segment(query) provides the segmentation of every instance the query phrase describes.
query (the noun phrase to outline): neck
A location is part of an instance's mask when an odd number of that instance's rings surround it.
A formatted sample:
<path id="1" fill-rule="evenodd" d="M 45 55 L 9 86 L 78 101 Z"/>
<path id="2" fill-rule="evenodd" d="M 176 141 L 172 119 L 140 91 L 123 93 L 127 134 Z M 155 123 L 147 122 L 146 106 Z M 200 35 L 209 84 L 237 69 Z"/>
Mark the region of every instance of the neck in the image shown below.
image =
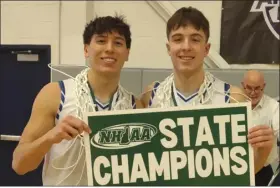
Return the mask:
<path id="1" fill-rule="evenodd" d="M 204 71 L 205 70 L 201 69 L 200 70 L 192 74 L 180 73 L 174 73 L 174 80 L 175 86 L 178 91 L 182 93 L 193 93 L 197 91 L 200 87 L 204 80 Z"/>
<path id="2" fill-rule="evenodd" d="M 263 97 L 263 95 L 258 102 L 254 104 L 251 105 L 253 110 L 259 105 Z"/>
<path id="3" fill-rule="evenodd" d="M 94 92 L 95 97 L 100 101 L 100 102 L 105 103 L 109 101 L 116 91 L 118 87 L 120 76 L 121 75 L 115 76 L 109 76 L 106 74 L 98 73 L 92 70 L 91 69 L 88 73 L 88 80 L 90 85 Z"/>

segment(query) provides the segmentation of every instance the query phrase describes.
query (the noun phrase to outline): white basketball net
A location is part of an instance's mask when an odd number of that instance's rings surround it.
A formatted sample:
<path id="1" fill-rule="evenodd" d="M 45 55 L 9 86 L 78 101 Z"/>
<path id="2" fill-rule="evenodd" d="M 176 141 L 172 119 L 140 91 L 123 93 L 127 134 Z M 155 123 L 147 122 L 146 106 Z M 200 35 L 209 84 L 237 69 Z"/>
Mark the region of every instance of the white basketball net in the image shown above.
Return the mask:
<path id="1" fill-rule="evenodd" d="M 75 185 L 79 185 L 83 175 L 86 163 L 85 157 L 85 152 L 82 134 L 74 138 L 72 142 L 66 150 L 59 156 L 52 160 L 52 168 L 59 170 L 67 170 L 72 168 L 68 175 L 66 175 L 63 179 L 56 183 L 56 185 L 61 185 L 73 172 L 81 159 L 85 159 L 84 160 L 82 171 L 79 180 Z M 90 68 L 86 66 L 86 67 L 81 73 L 74 77 L 64 72 L 54 68 L 49 64 L 50 69 L 58 72 L 67 76 L 75 81 L 76 108 L 75 116 L 82 120 L 84 113 L 89 112 L 95 112 L 96 105 L 91 96 L 90 89 L 88 85 L 88 72 Z M 74 164 L 70 165 L 71 166 L 61 168 L 54 166 L 54 162 L 58 159 L 64 156 L 75 143 L 77 139 L 80 139 L 80 149 L 78 157 Z M 128 109 L 131 108 L 132 100 L 130 96 L 133 94 L 127 91 L 119 84 L 118 88 L 119 100 L 112 103 L 112 110 Z"/>
<path id="2" fill-rule="evenodd" d="M 221 91 L 216 88 L 214 84 L 215 78 L 211 73 L 205 71 L 205 75 L 204 80 L 200 87 L 199 86 L 197 97 L 196 97 L 192 100 L 190 104 L 192 105 L 207 104 L 211 103 L 214 94 L 217 93 L 227 96 L 229 101 L 231 99 L 237 103 L 239 103 L 239 101 L 230 95 L 229 90 L 225 92 L 226 91 Z M 157 92 L 155 92 L 155 96 L 157 97 L 160 102 L 155 104 L 154 106 L 156 107 L 165 108 L 172 106 L 172 98 L 171 89 L 172 85 L 174 82 L 174 75 L 173 73 L 167 77 L 162 83 L 162 84 L 161 88 L 158 88 Z M 230 93 L 233 94 L 238 94 L 244 96 L 248 101 L 252 101 L 245 95 L 241 93 L 231 92 Z M 149 90 L 144 93 L 140 94 L 142 95 L 149 92 L 154 91 L 156 91 L 154 87 L 153 89 Z"/>

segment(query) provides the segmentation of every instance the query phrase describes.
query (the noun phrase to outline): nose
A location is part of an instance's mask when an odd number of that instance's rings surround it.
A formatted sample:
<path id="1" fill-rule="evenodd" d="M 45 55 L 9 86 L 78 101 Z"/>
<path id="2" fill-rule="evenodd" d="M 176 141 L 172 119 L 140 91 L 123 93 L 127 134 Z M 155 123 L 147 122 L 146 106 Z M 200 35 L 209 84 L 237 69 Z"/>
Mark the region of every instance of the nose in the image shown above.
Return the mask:
<path id="1" fill-rule="evenodd" d="M 188 51 L 191 50 L 192 47 L 190 42 L 189 39 L 185 39 L 182 43 L 181 48 Z"/>
<path id="2" fill-rule="evenodd" d="M 106 52 L 111 53 L 112 53 L 114 49 L 113 42 L 109 41 L 108 42 L 106 45 Z"/>
<path id="3" fill-rule="evenodd" d="M 252 94 L 250 95 L 256 96 L 260 93 L 256 90 L 254 89 L 253 90 L 252 89 L 250 93 Z"/>
<path id="4" fill-rule="evenodd" d="M 252 98 L 256 98 L 258 96 L 255 92 L 253 93 L 254 92 L 250 93 L 249 97 L 250 96 Z"/>

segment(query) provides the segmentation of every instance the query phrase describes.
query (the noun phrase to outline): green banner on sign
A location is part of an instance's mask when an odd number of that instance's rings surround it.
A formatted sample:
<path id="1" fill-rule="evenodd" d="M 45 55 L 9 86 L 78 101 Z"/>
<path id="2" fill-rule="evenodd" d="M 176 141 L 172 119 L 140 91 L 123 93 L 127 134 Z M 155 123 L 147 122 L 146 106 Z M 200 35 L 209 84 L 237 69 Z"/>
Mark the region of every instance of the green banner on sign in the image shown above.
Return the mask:
<path id="1" fill-rule="evenodd" d="M 139 186 L 158 186 L 162 185 L 171 186 L 185 186 L 189 185 L 194 186 L 233 186 L 240 185 L 245 186 L 254 185 L 254 169 L 253 152 L 251 147 L 247 142 L 247 134 L 248 130 L 251 126 L 251 118 L 250 105 L 246 103 L 242 104 L 233 104 L 218 106 L 212 106 L 208 105 L 192 107 L 179 107 L 167 109 L 144 109 L 124 111 L 110 111 L 86 114 L 85 119 L 93 132 L 89 135 L 85 135 L 85 140 L 88 181 L 89 185 L 126 186 L 124 185 Z"/>

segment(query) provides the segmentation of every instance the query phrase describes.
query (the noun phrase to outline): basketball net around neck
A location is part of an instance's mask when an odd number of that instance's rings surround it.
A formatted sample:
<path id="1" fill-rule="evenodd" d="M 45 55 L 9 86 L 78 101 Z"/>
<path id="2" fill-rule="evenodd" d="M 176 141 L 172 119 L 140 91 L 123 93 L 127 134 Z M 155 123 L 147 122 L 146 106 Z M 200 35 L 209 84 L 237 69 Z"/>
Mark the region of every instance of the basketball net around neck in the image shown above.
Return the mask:
<path id="1" fill-rule="evenodd" d="M 85 153 L 85 149 L 83 137 L 82 135 L 78 135 L 72 140 L 68 142 L 72 142 L 70 144 L 61 155 L 58 156 L 51 161 L 51 165 L 54 169 L 59 170 L 70 170 L 70 171 L 65 177 L 60 180 L 55 184 L 56 186 L 63 185 L 63 182 L 72 174 L 79 163 L 80 159 L 84 159 Z M 88 83 L 87 74 L 89 67 L 87 67 L 79 74 L 75 77 L 73 77 L 69 75 L 62 71 L 58 70 L 54 68 L 49 63 L 49 68 L 52 70 L 59 72 L 67 76 L 75 81 L 75 94 L 76 104 L 75 117 L 80 119 L 83 120 L 83 114 L 86 112 L 94 112 L 95 110 L 95 103 L 90 102 L 92 101 L 91 96 L 87 81 Z M 78 156 L 76 161 L 72 164 L 66 167 L 56 167 L 55 162 L 64 156 L 74 145 L 79 139 L 80 145 L 80 147 Z M 79 179 L 75 185 L 79 185 L 85 170 L 86 161 L 84 160 L 81 174 L 79 178 Z"/>
<path id="2" fill-rule="evenodd" d="M 88 72 L 90 69 L 88 66 L 83 70 L 75 77 L 72 76 L 64 72 L 54 68 L 49 64 L 49 68 L 62 74 L 67 76 L 75 81 L 75 91 L 76 105 L 75 117 L 83 120 L 83 115 L 87 112 L 95 112 L 96 103 L 93 101 L 88 83 Z M 71 142 L 68 148 L 59 156 L 52 160 L 52 164 L 51 164 L 54 169 L 61 170 L 67 170 L 71 169 L 71 171 L 61 180 L 56 183 L 56 185 L 61 185 L 74 171 L 79 162 L 85 155 L 85 148 L 84 143 L 83 134 L 81 135 L 77 135 Z M 73 146 L 76 143 L 77 139 L 80 139 L 80 149 L 79 154 L 76 161 L 71 165 L 67 167 L 63 167 L 61 168 L 54 165 L 55 161 L 64 156 Z M 131 104 L 131 99 L 129 96 L 133 94 L 127 91 L 119 84 L 117 92 L 119 96 L 119 101 L 113 101 L 111 110 L 128 109 L 130 108 L 129 104 Z M 76 185 L 78 185 L 82 179 L 83 174 L 85 169 L 86 161 L 84 160 L 83 166 L 82 170 L 81 175 Z"/>
<path id="3" fill-rule="evenodd" d="M 215 78 L 211 73 L 207 72 L 205 72 L 204 80 L 202 84 L 200 86 L 197 92 L 197 96 L 192 100 L 190 104 L 193 105 L 208 104 L 212 101 L 214 93 L 218 93 L 228 97 L 228 101 L 226 101 L 227 103 L 231 99 L 237 103 L 239 103 L 239 101 L 230 95 L 229 92 L 229 90 L 225 92 L 226 91 L 221 91 L 216 88 L 214 83 L 215 79 Z M 161 88 L 161 91 L 157 91 L 155 94 L 158 98 L 160 102 L 156 105 L 156 107 L 165 108 L 172 106 L 172 99 L 171 88 L 174 82 L 174 73 L 172 73 L 160 84 Z M 252 101 L 247 96 L 241 93 L 231 92 L 230 93 L 233 94 L 238 94 L 244 96 L 247 100 L 248 101 Z M 149 92 L 154 91 L 155 93 L 155 89 L 153 86 L 153 88 L 141 94 L 142 95 Z M 206 93 L 206 95 L 203 94 Z"/>

